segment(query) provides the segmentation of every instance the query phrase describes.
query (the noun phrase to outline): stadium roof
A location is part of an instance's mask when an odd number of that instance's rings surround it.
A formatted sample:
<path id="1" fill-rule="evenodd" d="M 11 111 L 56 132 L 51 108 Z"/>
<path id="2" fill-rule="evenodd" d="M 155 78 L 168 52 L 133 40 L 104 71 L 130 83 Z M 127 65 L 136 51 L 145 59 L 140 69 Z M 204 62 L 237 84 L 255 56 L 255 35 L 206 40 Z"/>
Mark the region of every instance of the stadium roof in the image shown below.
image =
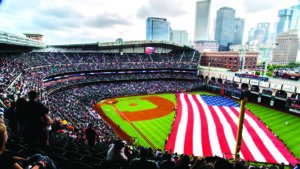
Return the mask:
<path id="1" fill-rule="evenodd" d="M 83 50 L 97 50 L 116 49 L 128 48 L 145 47 L 163 47 L 169 49 L 180 49 L 178 48 L 185 49 L 189 49 L 193 50 L 194 49 L 189 46 L 188 46 L 173 42 L 169 41 L 144 41 L 140 40 L 142 41 L 133 41 L 113 42 L 99 42 L 93 43 L 73 44 L 54 45 L 50 45 L 47 47 L 58 48 L 80 48 Z"/>
<path id="2" fill-rule="evenodd" d="M 44 35 L 37 33 L 22 33 L 26 36 L 44 36 Z"/>
<path id="3" fill-rule="evenodd" d="M 1 44 L 16 46 L 24 47 L 35 48 L 43 48 L 47 46 L 43 43 L 29 38 L 12 34 L 0 31 L 0 44 L 3 45 Z"/>

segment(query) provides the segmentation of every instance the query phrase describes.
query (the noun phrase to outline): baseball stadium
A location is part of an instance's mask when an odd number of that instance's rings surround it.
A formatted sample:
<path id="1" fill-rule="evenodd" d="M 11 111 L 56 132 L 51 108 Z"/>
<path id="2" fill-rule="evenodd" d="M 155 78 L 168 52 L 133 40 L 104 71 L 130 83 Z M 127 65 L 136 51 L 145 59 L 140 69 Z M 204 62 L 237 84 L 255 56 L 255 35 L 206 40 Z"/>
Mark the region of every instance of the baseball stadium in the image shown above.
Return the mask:
<path id="1" fill-rule="evenodd" d="M 300 90 L 299 82 L 255 76 L 211 69 L 202 69 L 200 65 L 201 53 L 191 47 L 167 41 L 130 41 L 81 44 L 71 44 L 47 46 L 41 42 L 0 31 L 0 54 L 2 75 L 1 82 L 1 107 L 6 110 L 16 103 L 16 112 L 24 111 L 20 106 L 20 100 L 30 100 L 29 91 L 36 91 L 38 101 L 48 107 L 50 117 L 53 121 L 48 146 L 29 146 L 27 138 L 22 136 L 22 131 L 15 127 L 11 116 L 7 115 L 3 119 L 7 126 L 8 140 L 5 146 L 6 150 L 16 156 L 27 157 L 36 154 L 45 155 L 62 168 L 121 168 L 127 165 L 111 163 L 107 160 L 111 143 L 115 146 L 121 144 L 127 157 L 133 158 L 138 157 L 138 153 L 147 150 L 153 154 L 146 158 L 159 162 L 159 156 L 165 154 L 178 155 L 178 159 L 188 157 L 189 161 L 206 158 L 207 164 L 223 159 L 232 164 L 238 161 L 247 166 L 267 166 L 282 165 L 286 166 L 299 164 L 300 152 L 299 142 L 300 128 L 300 102 L 298 98 Z M 89 127 L 97 133 L 95 138 L 90 142 L 86 132 Z"/>

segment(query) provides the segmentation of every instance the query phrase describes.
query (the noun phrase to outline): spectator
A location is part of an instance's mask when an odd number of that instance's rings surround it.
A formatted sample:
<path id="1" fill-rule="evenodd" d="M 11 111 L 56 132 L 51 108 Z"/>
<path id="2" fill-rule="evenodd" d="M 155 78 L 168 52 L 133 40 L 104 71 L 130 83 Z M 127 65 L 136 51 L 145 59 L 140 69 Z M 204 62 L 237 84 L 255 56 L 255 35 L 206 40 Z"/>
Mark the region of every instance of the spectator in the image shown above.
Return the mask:
<path id="1" fill-rule="evenodd" d="M 29 101 L 26 105 L 26 111 L 25 115 L 26 125 L 25 123 L 26 128 L 25 135 L 27 137 L 23 138 L 28 142 L 26 143 L 32 144 L 36 143 L 45 144 L 44 141 L 46 138 L 45 132 L 43 130 L 44 126 L 47 126 L 46 113 L 47 110 L 43 104 L 36 101 L 37 97 L 37 92 L 31 90 L 28 94 L 29 98 Z"/>
<path id="2" fill-rule="evenodd" d="M 49 109 L 47 108 L 45 108 L 45 116 L 44 116 L 45 118 L 41 120 L 45 120 L 42 123 L 44 124 L 43 129 L 45 138 L 44 136 L 44 140 L 42 140 L 43 144 L 49 146 L 49 134 L 52 129 L 51 127 L 53 123 L 53 122 L 50 116 L 49 115 Z"/>
<path id="3" fill-rule="evenodd" d="M 189 164 L 190 160 L 189 156 L 185 155 L 181 158 L 180 158 L 178 162 L 174 168 L 175 169 L 190 169 Z"/>
<path id="4" fill-rule="evenodd" d="M 140 155 L 140 159 L 136 159 L 132 160 L 131 164 L 130 165 L 130 169 L 158 169 L 158 167 L 156 163 L 152 161 L 147 160 L 148 150 L 143 148 L 144 149 L 141 149 Z"/>
<path id="5" fill-rule="evenodd" d="M 17 122 L 18 124 L 17 118 L 15 112 L 16 102 L 12 102 L 10 107 L 3 113 L 6 114 L 7 117 L 9 121 L 9 126 L 16 134 L 17 130 L 17 125 L 18 127 Z"/>
<path id="6" fill-rule="evenodd" d="M 163 161 L 161 165 L 161 169 L 172 169 L 175 165 L 175 163 L 171 156 L 171 154 L 167 154 L 166 156 L 166 160 Z"/>
<path id="7" fill-rule="evenodd" d="M 126 165 L 128 163 L 128 159 L 125 154 L 124 152 L 125 144 L 123 141 L 118 139 L 118 140 L 115 141 L 114 144 L 113 143 L 108 151 L 106 160 L 109 162 L 121 164 L 119 165 Z"/>
<path id="8" fill-rule="evenodd" d="M 93 128 L 93 124 L 91 122 L 85 130 L 85 133 L 87 141 L 89 146 L 95 146 L 96 141 L 96 137 L 98 136 L 96 132 Z"/>
<path id="9" fill-rule="evenodd" d="M 279 165 L 279 169 L 284 169 L 285 166 L 284 163 L 282 163 Z"/>

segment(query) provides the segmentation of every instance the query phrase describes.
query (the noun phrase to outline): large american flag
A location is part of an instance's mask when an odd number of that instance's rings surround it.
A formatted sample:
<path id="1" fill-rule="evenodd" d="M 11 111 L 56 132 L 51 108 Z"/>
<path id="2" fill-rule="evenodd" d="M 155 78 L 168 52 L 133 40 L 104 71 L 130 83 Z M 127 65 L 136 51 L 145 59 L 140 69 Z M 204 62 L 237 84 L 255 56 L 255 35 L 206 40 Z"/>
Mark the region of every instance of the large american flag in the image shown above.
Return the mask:
<path id="1" fill-rule="evenodd" d="M 167 150 L 181 154 L 200 156 L 218 156 L 232 159 L 235 152 L 236 139 L 239 117 L 239 104 L 227 98 L 219 96 L 203 96 L 191 94 L 177 94 L 177 112 L 175 120 L 173 124 L 171 133 L 167 142 L 166 148 Z M 282 162 L 286 164 L 290 163 L 294 164 L 298 162 L 296 158 L 292 155 L 281 141 L 269 130 L 266 127 L 258 118 L 253 115 L 250 111 L 246 110 L 245 113 L 241 150 L 240 157 L 245 160 L 254 161 L 276 163 L 280 163 Z"/>

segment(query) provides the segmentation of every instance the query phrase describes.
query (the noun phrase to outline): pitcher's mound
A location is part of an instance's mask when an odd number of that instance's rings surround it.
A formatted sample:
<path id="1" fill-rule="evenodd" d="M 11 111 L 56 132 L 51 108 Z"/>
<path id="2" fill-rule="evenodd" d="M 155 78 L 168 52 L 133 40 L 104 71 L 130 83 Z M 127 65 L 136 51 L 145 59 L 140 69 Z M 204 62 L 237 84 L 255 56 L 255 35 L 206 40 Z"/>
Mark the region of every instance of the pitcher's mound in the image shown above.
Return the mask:
<path id="1" fill-rule="evenodd" d="M 137 103 L 130 103 L 129 106 L 137 106 Z"/>

